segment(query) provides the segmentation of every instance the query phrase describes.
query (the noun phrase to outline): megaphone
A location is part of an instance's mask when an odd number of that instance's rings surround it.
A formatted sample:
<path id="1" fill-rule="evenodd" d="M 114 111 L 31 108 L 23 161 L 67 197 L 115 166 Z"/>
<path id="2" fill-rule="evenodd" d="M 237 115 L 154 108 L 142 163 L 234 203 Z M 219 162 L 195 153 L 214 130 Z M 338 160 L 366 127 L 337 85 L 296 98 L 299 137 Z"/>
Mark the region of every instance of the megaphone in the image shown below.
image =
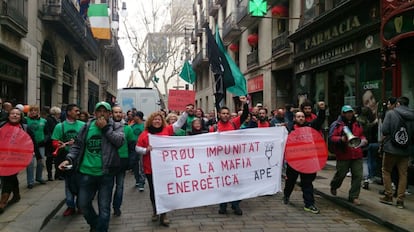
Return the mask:
<path id="1" fill-rule="evenodd" d="M 350 130 L 348 126 L 344 126 L 343 130 L 346 136 L 347 136 L 348 142 L 348 146 L 352 147 L 353 148 L 358 147 L 361 143 L 362 142 L 360 138 L 353 135 L 351 130 Z"/>

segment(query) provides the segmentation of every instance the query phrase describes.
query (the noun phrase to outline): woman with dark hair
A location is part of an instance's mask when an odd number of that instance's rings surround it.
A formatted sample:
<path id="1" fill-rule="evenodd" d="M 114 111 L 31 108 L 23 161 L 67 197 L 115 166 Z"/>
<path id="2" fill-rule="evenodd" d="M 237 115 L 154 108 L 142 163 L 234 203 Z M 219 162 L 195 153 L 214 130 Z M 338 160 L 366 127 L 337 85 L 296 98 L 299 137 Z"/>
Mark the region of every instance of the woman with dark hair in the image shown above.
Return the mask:
<path id="1" fill-rule="evenodd" d="M 179 120 L 172 124 L 168 125 L 162 112 L 160 111 L 152 113 L 148 118 L 145 123 L 145 129 L 140 135 L 137 142 L 135 150 L 138 154 L 142 155 L 143 167 L 144 172 L 148 181 L 150 192 L 150 199 L 152 204 L 153 212 L 152 217 L 152 221 L 158 221 L 158 216 L 156 210 L 154 191 L 153 180 L 152 175 L 151 160 L 150 156 L 151 154 L 152 146 L 149 142 L 149 134 L 171 136 L 186 123 L 187 118 L 188 114 L 188 106 L 185 113 L 183 113 Z M 164 226 L 169 226 L 169 221 L 166 216 L 166 212 L 160 215 L 160 224 Z"/>
<path id="2" fill-rule="evenodd" d="M 201 108 L 197 108 L 194 114 L 195 116 L 196 117 L 202 119 L 202 122 L 201 120 L 203 128 L 207 130 L 208 126 L 207 128 L 208 119 L 209 118 L 205 117 L 204 111 Z"/>
<path id="3" fill-rule="evenodd" d="M 19 186 L 19 182 L 17 177 L 18 173 L 8 176 L 1 176 L 2 188 L 0 203 L 0 214 L 4 212 L 5 208 L 9 205 L 16 203 L 20 200 Z M 23 113 L 17 108 L 13 108 L 8 114 L 8 117 L 6 121 L 0 124 L 0 130 L 4 130 L 6 125 L 10 126 L 17 127 L 22 130 L 30 136 L 34 145 L 34 149 L 35 153 L 37 159 L 41 159 L 41 156 L 36 144 L 34 141 L 34 135 L 30 129 L 25 125 L 22 124 Z M 11 194 L 12 192 L 13 194 L 12 200 L 8 201 Z"/>
<path id="4" fill-rule="evenodd" d="M 192 122 L 191 125 L 191 131 L 188 132 L 187 135 L 195 135 L 204 133 L 208 133 L 208 132 L 203 126 L 203 120 L 201 118 L 195 117 Z"/>

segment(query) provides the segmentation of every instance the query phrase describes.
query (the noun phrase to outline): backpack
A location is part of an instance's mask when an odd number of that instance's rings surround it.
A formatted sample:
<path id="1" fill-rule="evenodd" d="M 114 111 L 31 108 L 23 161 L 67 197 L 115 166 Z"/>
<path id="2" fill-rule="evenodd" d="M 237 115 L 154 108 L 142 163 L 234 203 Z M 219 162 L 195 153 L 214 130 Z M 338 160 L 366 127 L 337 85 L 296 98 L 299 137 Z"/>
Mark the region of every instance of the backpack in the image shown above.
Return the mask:
<path id="1" fill-rule="evenodd" d="M 331 139 L 330 139 L 335 129 L 339 124 L 337 120 L 333 121 L 329 127 L 328 136 L 328 151 L 331 153 L 335 153 L 336 147 L 335 143 L 332 142 Z"/>
<path id="2" fill-rule="evenodd" d="M 391 137 L 391 141 L 394 146 L 400 148 L 404 149 L 408 148 L 408 147 L 410 143 L 409 135 L 407 131 L 407 127 L 405 122 L 402 118 L 400 114 L 397 111 L 396 113 L 399 119 L 397 128 L 392 132 Z"/>

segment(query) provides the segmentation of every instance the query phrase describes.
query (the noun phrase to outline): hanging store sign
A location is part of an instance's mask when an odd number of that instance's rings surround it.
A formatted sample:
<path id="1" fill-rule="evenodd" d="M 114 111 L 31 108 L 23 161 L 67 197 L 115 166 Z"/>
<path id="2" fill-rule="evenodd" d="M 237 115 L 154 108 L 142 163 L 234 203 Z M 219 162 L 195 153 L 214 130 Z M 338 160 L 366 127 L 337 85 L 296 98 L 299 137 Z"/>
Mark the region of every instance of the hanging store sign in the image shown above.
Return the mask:
<path id="1" fill-rule="evenodd" d="M 259 92 L 259 91 L 263 91 L 263 74 L 262 74 L 255 77 L 248 79 L 248 93 Z"/>
<path id="2" fill-rule="evenodd" d="M 414 11 L 410 8 L 406 10 L 407 11 L 397 13 L 397 14 L 391 17 L 384 23 L 382 28 L 383 34 L 383 40 L 386 42 L 390 43 L 394 43 L 394 44 L 399 40 L 406 37 L 410 37 L 414 36 Z"/>

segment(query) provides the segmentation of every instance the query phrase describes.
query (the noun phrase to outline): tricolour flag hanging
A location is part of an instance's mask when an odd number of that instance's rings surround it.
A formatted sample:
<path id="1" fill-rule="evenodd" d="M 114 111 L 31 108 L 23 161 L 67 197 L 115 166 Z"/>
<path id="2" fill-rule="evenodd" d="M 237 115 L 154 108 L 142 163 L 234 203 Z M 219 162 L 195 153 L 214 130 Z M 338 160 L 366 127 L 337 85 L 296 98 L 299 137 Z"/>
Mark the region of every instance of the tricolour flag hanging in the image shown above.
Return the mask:
<path id="1" fill-rule="evenodd" d="M 89 7 L 88 11 L 88 15 L 91 27 L 91 28 L 94 38 L 99 39 L 104 39 L 108 40 L 111 38 L 110 31 L 110 25 L 108 11 L 108 5 L 106 4 L 91 4 Z"/>
<path id="2" fill-rule="evenodd" d="M 187 60 L 184 64 L 182 70 L 179 75 L 182 79 L 191 84 L 193 84 L 194 83 L 196 78 L 196 74 L 192 68 L 191 64 Z"/>

